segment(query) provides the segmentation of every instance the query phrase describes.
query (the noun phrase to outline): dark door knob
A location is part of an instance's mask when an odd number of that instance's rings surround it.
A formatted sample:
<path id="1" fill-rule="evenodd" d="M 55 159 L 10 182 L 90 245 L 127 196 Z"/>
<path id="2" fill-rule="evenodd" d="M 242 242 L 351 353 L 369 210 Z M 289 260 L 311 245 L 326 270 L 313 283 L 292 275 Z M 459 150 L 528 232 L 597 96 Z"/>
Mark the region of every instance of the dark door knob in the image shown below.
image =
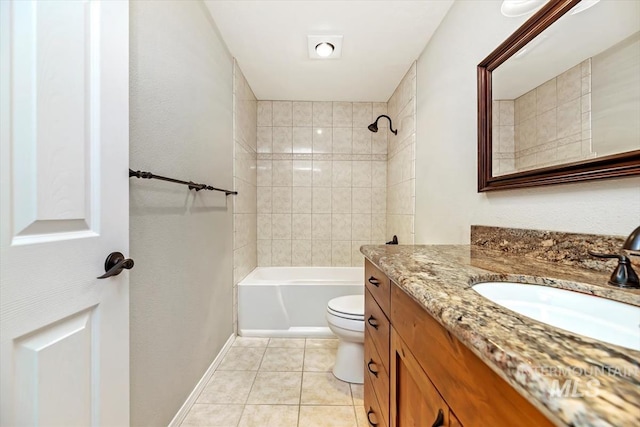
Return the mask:
<path id="1" fill-rule="evenodd" d="M 131 269 L 134 265 L 134 260 L 125 258 L 123 254 L 119 252 L 113 252 L 108 255 L 105 261 L 105 273 L 97 278 L 102 279 L 117 275 L 121 273 L 123 269 Z"/>

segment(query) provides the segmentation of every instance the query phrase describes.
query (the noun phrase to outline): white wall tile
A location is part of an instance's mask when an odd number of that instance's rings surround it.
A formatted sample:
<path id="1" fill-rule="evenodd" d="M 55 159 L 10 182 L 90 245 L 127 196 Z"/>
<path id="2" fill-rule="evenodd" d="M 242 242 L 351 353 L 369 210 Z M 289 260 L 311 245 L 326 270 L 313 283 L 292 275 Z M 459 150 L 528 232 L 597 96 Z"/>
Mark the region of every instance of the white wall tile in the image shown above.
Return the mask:
<path id="1" fill-rule="evenodd" d="M 352 114 L 353 110 L 352 103 L 348 102 L 333 102 L 333 121 L 332 126 L 337 127 L 353 127 Z"/>
<path id="2" fill-rule="evenodd" d="M 312 213 L 331 213 L 331 187 L 312 187 Z"/>
<path id="3" fill-rule="evenodd" d="M 260 189 L 257 193 L 257 213 L 272 213 L 272 187 L 257 187 Z"/>
<path id="4" fill-rule="evenodd" d="M 309 238 L 309 240 L 292 240 L 292 266 L 312 266 L 312 259 L 311 255 L 312 249 L 312 242 Z"/>
<path id="5" fill-rule="evenodd" d="M 372 183 L 372 187 L 386 187 L 387 179 L 387 162 L 381 161 L 372 161 L 371 166 Z M 410 164 L 404 166 L 410 168 Z"/>
<path id="6" fill-rule="evenodd" d="M 387 213 L 387 205 L 386 207 L 387 199 L 387 188 L 373 188 L 372 191 L 371 201 L 372 213 L 383 214 Z"/>
<path id="7" fill-rule="evenodd" d="M 291 239 L 291 214 L 277 214 L 273 213 L 272 216 L 272 236 L 274 240 L 279 239 Z"/>
<path id="8" fill-rule="evenodd" d="M 352 193 L 352 213 L 371 213 L 372 209 L 372 192 L 371 188 L 356 188 Z"/>
<path id="9" fill-rule="evenodd" d="M 257 108 L 257 126 L 273 126 L 272 119 L 272 101 L 258 101 Z"/>
<path id="10" fill-rule="evenodd" d="M 314 127 L 312 136 L 313 144 L 313 153 L 332 153 L 332 127 Z"/>
<path id="11" fill-rule="evenodd" d="M 332 161 L 324 161 L 314 160 L 313 163 L 313 178 L 312 176 L 313 187 L 331 187 L 332 183 Z"/>
<path id="12" fill-rule="evenodd" d="M 313 125 L 313 121 L 312 102 L 292 102 L 293 114 L 293 126 L 304 126 L 309 127 Z"/>
<path id="13" fill-rule="evenodd" d="M 292 153 L 292 127 L 273 127 L 272 144 L 272 153 Z"/>
<path id="14" fill-rule="evenodd" d="M 364 255 L 361 253 L 360 248 L 361 246 L 371 244 L 367 241 L 352 241 L 352 254 L 351 259 L 352 263 L 351 265 L 355 267 L 364 267 Z"/>
<path id="15" fill-rule="evenodd" d="M 272 187 L 272 160 L 256 160 L 257 168 L 257 186 L 262 187 Z"/>
<path id="16" fill-rule="evenodd" d="M 351 244 L 351 240 L 346 241 L 342 241 L 332 240 L 332 265 L 345 267 L 346 266 L 351 266 L 351 255 L 352 249 Z"/>
<path id="17" fill-rule="evenodd" d="M 351 228 L 352 214 L 332 214 L 331 221 L 331 237 L 332 241 L 341 240 L 351 240 Z"/>
<path id="18" fill-rule="evenodd" d="M 332 190 L 332 213 L 351 213 L 352 209 L 351 205 L 352 197 L 352 187 L 342 188 L 335 188 L 335 186 Z"/>
<path id="19" fill-rule="evenodd" d="M 258 240 L 257 245 L 257 250 L 258 266 L 263 267 L 267 267 L 272 265 L 272 240 Z"/>
<path id="20" fill-rule="evenodd" d="M 272 127 L 267 127 L 261 126 L 257 128 L 257 153 L 272 153 Z"/>
<path id="21" fill-rule="evenodd" d="M 312 183 L 312 160 L 293 160 L 293 186 L 304 187 L 311 187 Z"/>
<path id="22" fill-rule="evenodd" d="M 331 214 L 318 214 L 314 213 L 312 216 L 312 238 L 314 241 L 319 240 L 331 240 Z"/>
<path id="23" fill-rule="evenodd" d="M 291 266 L 292 254 L 291 250 L 292 246 L 292 240 L 272 240 L 272 265 L 281 266 Z"/>
<path id="24" fill-rule="evenodd" d="M 312 137 L 312 127 L 294 127 L 292 136 L 293 140 L 293 153 L 312 153 L 313 140 Z"/>
<path id="25" fill-rule="evenodd" d="M 275 215 L 275 213 L 291 213 L 292 209 L 292 187 L 272 187 L 272 211 Z"/>
<path id="26" fill-rule="evenodd" d="M 332 166 L 332 178 L 331 185 L 334 187 L 351 187 L 352 183 L 352 168 L 351 161 L 333 161 Z"/>
<path id="27" fill-rule="evenodd" d="M 581 66 L 580 64 L 560 74 L 557 78 L 557 99 L 558 105 L 562 104 L 580 97 L 582 94 L 582 75 Z"/>
<path id="28" fill-rule="evenodd" d="M 388 141 L 387 132 L 383 132 L 379 131 L 379 132 L 371 134 L 371 150 L 372 154 L 387 154 L 388 150 Z"/>
<path id="29" fill-rule="evenodd" d="M 340 128 L 334 127 L 333 131 L 332 152 L 342 154 L 352 154 L 352 128 Z"/>
<path id="30" fill-rule="evenodd" d="M 353 103 L 353 128 L 366 128 L 373 122 L 372 111 L 372 103 L 355 102 L 357 103 Z"/>
<path id="31" fill-rule="evenodd" d="M 310 240 L 312 237 L 312 218 L 311 214 L 292 214 L 292 239 L 297 240 Z"/>
<path id="32" fill-rule="evenodd" d="M 365 128 L 362 129 L 358 128 L 353 128 L 352 143 L 352 148 L 353 154 L 372 154 L 372 147 L 371 138 L 372 132 Z"/>
<path id="33" fill-rule="evenodd" d="M 308 187 L 293 187 L 292 194 L 292 213 L 312 213 L 312 190 Z"/>
<path id="34" fill-rule="evenodd" d="M 292 186 L 292 160 L 273 160 L 272 165 L 273 172 L 272 183 L 273 186 Z"/>
<path id="35" fill-rule="evenodd" d="M 331 102 L 312 102 L 313 116 L 313 127 L 329 127 L 333 126 L 333 108 Z"/>
<path id="36" fill-rule="evenodd" d="M 272 107 L 273 115 L 273 126 L 285 126 L 292 127 L 292 102 L 288 101 L 273 101 Z"/>
<path id="37" fill-rule="evenodd" d="M 271 239 L 272 235 L 271 228 L 272 230 L 271 220 L 272 222 L 271 214 L 257 214 L 257 239 Z"/>
<path id="38" fill-rule="evenodd" d="M 352 214 L 352 240 L 365 240 L 369 241 L 371 238 L 371 214 Z"/>
<path id="39" fill-rule="evenodd" d="M 352 161 L 352 187 L 371 187 L 371 161 Z"/>
<path id="40" fill-rule="evenodd" d="M 331 240 L 320 240 L 314 239 L 312 242 L 312 266 L 331 266 Z"/>

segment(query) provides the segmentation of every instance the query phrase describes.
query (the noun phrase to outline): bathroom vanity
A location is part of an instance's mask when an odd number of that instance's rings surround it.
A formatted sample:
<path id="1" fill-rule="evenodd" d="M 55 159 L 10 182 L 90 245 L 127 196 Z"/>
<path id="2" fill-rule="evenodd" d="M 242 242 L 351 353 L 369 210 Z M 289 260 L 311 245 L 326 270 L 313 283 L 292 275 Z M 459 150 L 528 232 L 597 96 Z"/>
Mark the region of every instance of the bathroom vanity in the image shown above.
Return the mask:
<path id="1" fill-rule="evenodd" d="M 370 425 L 375 427 L 430 426 L 532 426 L 570 425 L 579 426 L 604 425 L 623 426 L 640 424 L 640 352 L 576 335 L 527 318 L 483 298 L 472 289 L 473 284 L 485 281 L 513 281 L 570 289 L 640 306 L 640 291 L 624 291 L 598 285 L 607 281 L 607 273 L 561 265 L 520 256 L 510 256 L 498 251 L 471 245 L 450 246 L 363 246 L 362 251 L 365 256 L 365 407 Z"/>

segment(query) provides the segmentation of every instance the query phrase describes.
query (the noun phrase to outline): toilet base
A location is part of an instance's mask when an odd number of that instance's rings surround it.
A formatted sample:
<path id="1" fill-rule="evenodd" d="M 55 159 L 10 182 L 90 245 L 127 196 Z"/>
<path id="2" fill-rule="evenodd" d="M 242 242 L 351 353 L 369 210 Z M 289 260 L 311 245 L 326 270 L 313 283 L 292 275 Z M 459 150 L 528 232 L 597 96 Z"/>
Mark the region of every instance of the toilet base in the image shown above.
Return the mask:
<path id="1" fill-rule="evenodd" d="M 335 365 L 333 369 L 333 373 L 335 377 L 343 381 L 351 383 L 360 384 L 364 383 L 364 346 L 362 342 L 353 342 L 340 340 L 336 356 Z"/>

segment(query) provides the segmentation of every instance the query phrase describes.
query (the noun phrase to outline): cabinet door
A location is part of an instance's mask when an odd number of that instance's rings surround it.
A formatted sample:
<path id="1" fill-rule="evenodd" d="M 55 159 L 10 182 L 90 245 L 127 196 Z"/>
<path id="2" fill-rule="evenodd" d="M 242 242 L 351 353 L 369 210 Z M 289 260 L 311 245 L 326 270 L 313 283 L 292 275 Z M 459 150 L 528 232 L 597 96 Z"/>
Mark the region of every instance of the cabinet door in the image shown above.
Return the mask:
<path id="1" fill-rule="evenodd" d="M 391 427 L 432 427 L 449 426 L 449 408 L 439 394 L 406 345 L 392 327 L 391 334 Z"/>

